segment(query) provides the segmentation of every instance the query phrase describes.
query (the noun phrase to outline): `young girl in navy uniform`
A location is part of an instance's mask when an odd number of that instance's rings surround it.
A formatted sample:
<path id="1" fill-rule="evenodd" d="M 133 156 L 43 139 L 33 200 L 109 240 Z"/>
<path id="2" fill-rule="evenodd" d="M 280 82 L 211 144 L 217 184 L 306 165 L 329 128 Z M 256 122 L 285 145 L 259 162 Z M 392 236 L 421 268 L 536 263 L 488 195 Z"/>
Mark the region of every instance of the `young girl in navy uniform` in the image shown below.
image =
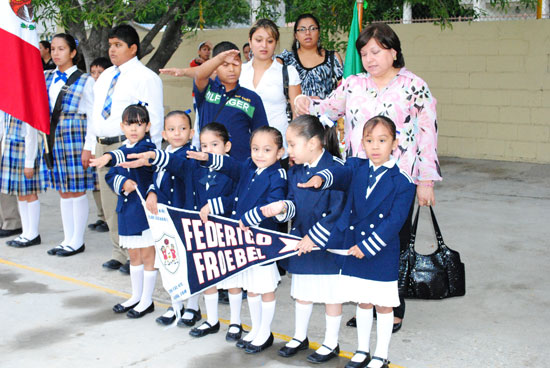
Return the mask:
<path id="1" fill-rule="evenodd" d="M 298 188 L 296 184 L 308 181 L 311 177 L 323 169 L 342 166 L 343 162 L 340 157 L 337 134 L 335 128 L 325 129 L 317 117 L 309 115 L 302 115 L 291 122 L 286 133 L 290 158 L 296 164 L 288 171 L 289 193 L 286 200 L 273 203 L 262 208 L 262 213 L 267 216 L 274 216 L 284 222 L 293 220 L 291 234 L 304 237 L 297 246 L 298 256 L 283 259 L 280 263 L 292 276 L 291 296 L 296 299 L 295 310 L 295 333 L 293 339 L 278 351 L 280 356 L 289 357 L 309 347 L 307 331 L 314 303 L 326 303 L 326 330 L 324 344 L 306 359 L 316 364 L 327 361 L 339 354 L 338 337 L 342 313 L 342 304 L 338 294 L 339 268 L 336 255 L 322 250 L 311 252 L 314 246 L 324 249 L 334 223 L 341 214 L 344 203 L 344 192 L 335 190 L 318 191 Z"/>
<path id="2" fill-rule="evenodd" d="M 140 198 L 136 191 L 139 190 L 142 197 L 144 197 L 153 180 L 153 170 L 149 167 L 129 169 L 113 165 L 118 165 L 126 160 L 129 154 L 150 151 L 156 148 L 149 137 L 150 121 L 147 109 L 141 105 L 130 105 L 123 111 L 121 128 L 127 139 L 120 148 L 91 161 L 92 166 L 101 167 L 106 165 L 112 166 L 106 176 L 106 182 L 118 196 L 117 206 L 119 241 L 121 247 L 127 248 L 130 258 L 130 272 L 132 287 L 132 295 L 129 299 L 113 307 L 114 313 L 127 313 L 128 318 L 139 318 L 155 310 L 152 295 L 154 290 L 157 272 L 154 267 L 155 252 L 154 242 Z"/>
<path id="3" fill-rule="evenodd" d="M 21 248 L 41 244 L 41 239 L 39 233 L 40 205 L 38 198 L 38 193 L 45 191 L 47 184 L 47 171 L 42 159 L 42 141 L 38 139 L 37 130 L 20 120 L 6 113 L 0 111 L 0 138 L 1 142 L 0 165 L 0 193 L 17 196 L 19 212 L 21 218 L 22 232 L 20 236 L 6 243 L 10 246 Z"/>
<path id="4" fill-rule="evenodd" d="M 358 341 L 358 347 L 347 368 L 367 367 L 372 368 L 388 367 L 388 352 L 393 326 L 393 308 L 399 305 L 398 287 L 397 283 L 399 264 L 399 232 L 406 219 L 415 194 L 415 186 L 412 179 L 403 171 L 399 169 L 391 154 L 397 145 L 395 124 L 389 118 L 382 116 L 375 116 L 364 125 L 362 144 L 368 159 L 349 158 L 344 167 L 325 169 L 300 187 L 330 188 L 347 192 L 346 204 L 341 217 L 337 220 L 325 247 L 349 249 L 346 256 L 342 256 L 341 282 L 340 287 L 342 300 L 358 303 L 356 312 Z M 371 360 L 369 340 L 373 321 L 373 304 L 377 308 L 377 342 L 375 352 Z"/>
<path id="5" fill-rule="evenodd" d="M 278 225 L 273 219 L 265 217 L 261 212 L 260 208 L 269 203 L 284 199 L 287 191 L 287 181 L 286 172 L 280 168 L 279 160 L 284 152 L 282 135 L 277 129 L 265 126 L 257 129 L 251 135 L 251 157 L 242 163 L 226 156 L 194 152 L 188 152 L 188 157 L 207 162 L 209 167 L 225 173 L 238 183 L 234 195 L 227 197 L 220 197 L 208 201 L 208 205 L 201 209 L 202 218 L 205 222 L 209 213 L 220 214 L 232 207 L 231 218 L 239 220 L 241 228 L 246 231 L 249 226 L 257 226 L 277 231 Z M 252 354 L 260 352 L 273 344 L 274 337 L 270 330 L 275 310 L 275 291 L 280 278 L 275 262 L 267 265 L 252 267 L 221 283 L 225 287 L 230 286 L 230 293 L 239 288 L 245 288 L 248 292 L 248 301 L 252 323 L 252 329 L 245 337 L 238 340 L 236 345 L 240 348 L 244 348 L 246 353 Z"/>
<path id="6" fill-rule="evenodd" d="M 131 168 L 137 165 L 153 165 L 157 168 L 157 172 L 165 172 L 167 176 L 171 176 L 172 180 L 177 180 L 177 183 L 171 183 L 169 187 L 165 189 L 176 196 L 176 192 L 187 192 L 177 196 L 173 202 L 175 207 L 191 210 L 196 210 L 202 207 L 211 199 L 221 196 L 229 196 L 233 191 L 233 180 L 227 176 L 200 165 L 198 161 L 188 159 L 179 151 L 175 152 L 157 150 L 136 155 L 131 155 L 130 158 L 140 159 L 123 165 Z M 202 152 L 224 155 L 230 151 L 231 143 L 225 126 L 216 122 L 207 124 L 201 131 L 200 138 Z M 205 291 L 204 296 L 208 319 L 200 326 L 191 330 L 190 334 L 195 337 L 201 337 L 211 333 L 218 332 L 220 326 L 218 318 L 218 295 L 216 286 Z M 187 307 L 182 313 L 182 317 L 178 322 L 179 326 L 193 326 L 201 317 L 199 306 L 200 293 L 187 299 Z M 158 318 L 158 322 L 164 325 L 174 322 L 173 312 L 168 312 L 163 316 Z M 147 206 L 151 212 L 156 213 L 156 202 L 153 207 Z M 164 135 L 169 136 L 166 130 L 170 128 L 167 119 Z M 186 136 L 186 141 L 193 135 L 192 129 Z M 231 212 L 227 211 L 219 214 L 229 216 Z M 151 191 L 146 202 L 149 203 L 151 198 Z M 159 190 L 164 187 L 165 181 L 163 180 Z M 166 204 L 170 205 L 172 201 L 168 200 Z M 239 320 L 237 326 L 241 329 Z M 159 185 L 157 180 L 154 185 Z M 172 139 L 167 139 L 170 143 Z"/>
<path id="7" fill-rule="evenodd" d="M 60 192 L 60 203 L 64 237 L 63 241 L 57 246 L 49 250 L 48 255 L 71 256 L 84 251 L 84 233 L 87 226 L 89 207 L 86 191 L 94 189 L 95 180 L 93 171 L 88 167 L 88 163 L 81 160 L 87 127 L 87 120 L 91 115 L 93 107 L 93 79 L 87 74 L 81 74 L 75 82 L 70 85 L 63 98 L 60 117 L 56 128 L 49 133 L 55 136 L 55 141 L 53 147 L 49 147 L 53 155 L 53 168 L 50 173 L 51 187 Z M 53 112 L 59 93 L 74 73 L 81 73 L 75 64 L 77 53 L 75 39 L 70 35 L 61 33 L 54 36 L 51 43 L 51 57 L 58 68 L 45 71 L 45 75 L 49 98 L 50 112 Z"/>

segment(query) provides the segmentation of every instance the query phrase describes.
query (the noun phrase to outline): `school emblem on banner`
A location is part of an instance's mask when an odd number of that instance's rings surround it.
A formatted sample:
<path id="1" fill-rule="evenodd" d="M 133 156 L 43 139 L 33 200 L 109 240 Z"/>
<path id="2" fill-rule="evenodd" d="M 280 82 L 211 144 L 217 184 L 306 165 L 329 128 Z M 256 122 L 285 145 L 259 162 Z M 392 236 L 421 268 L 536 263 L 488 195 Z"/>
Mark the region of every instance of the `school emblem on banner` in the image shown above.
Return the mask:
<path id="1" fill-rule="evenodd" d="M 157 254 L 161 262 L 165 269 L 171 273 L 175 273 L 178 269 L 180 264 L 180 260 L 176 243 L 175 237 L 170 236 L 164 233 L 161 238 L 156 241 L 156 249 L 161 250 Z"/>

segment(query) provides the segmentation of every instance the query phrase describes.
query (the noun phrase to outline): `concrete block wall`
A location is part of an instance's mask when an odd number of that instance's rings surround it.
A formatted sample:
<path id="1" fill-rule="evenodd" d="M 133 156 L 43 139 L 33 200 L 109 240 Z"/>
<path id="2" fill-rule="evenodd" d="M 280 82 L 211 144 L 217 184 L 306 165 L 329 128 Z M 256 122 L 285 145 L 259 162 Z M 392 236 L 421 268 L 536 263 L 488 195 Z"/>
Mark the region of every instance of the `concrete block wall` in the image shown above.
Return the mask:
<path id="1" fill-rule="evenodd" d="M 442 29 L 431 24 L 392 25 L 401 40 L 407 68 L 424 79 L 438 101 L 439 153 L 442 156 L 550 163 L 550 20 L 524 20 L 517 21 L 454 23 L 452 29 Z M 185 39 L 167 66 L 186 66 L 195 55 L 197 43 L 207 39 L 214 43 L 224 40 L 231 40 L 240 47 L 248 40 L 248 29 L 202 31 L 190 38 Z M 166 110 L 191 108 L 192 104 L 190 80 L 163 76 Z M 292 29 L 282 29 L 279 49 L 289 48 L 292 37 Z"/>

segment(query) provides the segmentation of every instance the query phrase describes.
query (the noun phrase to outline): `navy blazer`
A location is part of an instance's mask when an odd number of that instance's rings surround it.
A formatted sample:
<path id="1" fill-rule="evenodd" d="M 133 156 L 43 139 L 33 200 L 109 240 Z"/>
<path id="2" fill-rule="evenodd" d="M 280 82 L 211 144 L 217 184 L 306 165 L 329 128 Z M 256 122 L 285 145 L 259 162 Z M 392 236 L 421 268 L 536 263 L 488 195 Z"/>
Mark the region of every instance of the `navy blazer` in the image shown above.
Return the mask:
<path id="1" fill-rule="evenodd" d="M 289 193 L 286 202 L 288 209 L 285 218 L 280 218 L 282 223 L 293 219 L 291 234 L 302 237 L 307 234 L 314 243 L 321 248 L 324 248 L 329 237 L 334 224 L 341 214 L 344 206 L 345 195 L 343 191 L 333 190 L 325 190 L 321 191 L 296 187 L 298 183 L 305 183 L 313 176 L 323 169 L 343 166 L 343 160 L 333 156 L 325 151 L 316 167 L 310 167 L 306 165 L 295 165 L 290 168 L 288 175 Z M 322 249 L 298 256 L 285 258 L 278 263 L 292 274 L 338 274 L 340 270 L 337 256 Z"/>
<path id="2" fill-rule="evenodd" d="M 118 149 L 107 153 L 111 155 L 110 169 L 105 177 L 107 183 L 118 196 L 116 211 L 118 215 L 118 234 L 124 236 L 139 235 L 145 230 L 149 228 L 146 217 L 145 212 L 138 194 L 134 191 L 127 193 L 122 189 L 125 182 L 130 179 L 136 182 L 141 195 L 145 198 L 147 190 L 152 182 L 153 176 L 153 169 L 149 167 L 143 167 L 135 169 L 126 169 L 116 165 L 127 160 L 127 155 L 131 153 L 139 153 L 153 150 L 156 146 L 151 142 L 150 138 L 146 137 L 134 145 L 130 146 L 125 143 Z"/>
<path id="3" fill-rule="evenodd" d="M 169 153 L 161 150 L 155 150 L 156 154 L 156 159 L 150 162 L 160 170 L 166 170 L 168 176 L 175 180 L 178 186 L 166 188 L 176 196 L 179 191 L 185 193 L 183 202 L 185 206 L 180 208 L 199 211 L 209 200 L 222 196 L 228 196 L 232 194 L 234 190 L 234 181 L 225 174 L 210 170 L 210 169 L 200 165 L 198 161 L 192 159 L 188 159 L 186 155 L 187 150 L 182 154 L 179 150 L 173 153 Z M 220 215 L 229 217 L 232 208 L 229 205 Z M 174 201 L 174 206 L 178 206 L 178 202 Z M 205 188 L 208 183 L 208 190 Z"/>
<path id="4" fill-rule="evenodd" d="M 352 256 L 341 256 L 342 268 L 342 274 L 378 281 L 394 281 L 398 279 L 400 242 L 399 233 L 408 215 L 416 190 L 413 180 L 395 164 L 383 174 L 367 199 L 367 180 L 369 173 L 369 159 L 349 158 L 344 167 L 324 170 L 318 174 L 326 180 L 323 189 L 328 188 L 347 191 L 346 203 L 342 216 L 338 219 L 328 240 L 327 247 L 332 248 L 348 249 L 355 245 L 359 246 L 365 256 L 362 260 Z"/>
<path id="5" fill-rule="evenodd" d="M 263 216 L 260 208 L 266 204 L 285 199 L 287 191 L 287 180 L 286 171 L 281 168 L 278 162 L 264 169 L 260 174 L 256 175 L 257 167 L 250 157 L 244 163 L 227 156 L 209 154 L 208 167 L 225 174 L 238 184 L 235 190 L 231 196 L 222 196 L 207 200 L 214 215 L 225 213 L 227 207 L 232 209 L 230 218 L 240 220 L 247 226 L 257 226 L 277 231 L 278 225 L 274 219 Z"/>
<path id="6" fill-rule="evenodd" d="M 151 164 L 156 167 L 153 183 L 148 192 L 152 192 L 157 194 L 157 202 L 160 203 L 188 210 L 196 210 L 194 203 L 194 193 L 191 179 L 192 175 L 190 168 L 186 168 L 175 170 L 167 168 L 168 158 L 172 157 L 187 161 L 187 151 L 196 149 L 188 143 L 174 151 L 169 153 L 166 151 L 155 149 L 156 159 L 151 161 Z M 161 177 L 159 186 L 159 176 Z"/>

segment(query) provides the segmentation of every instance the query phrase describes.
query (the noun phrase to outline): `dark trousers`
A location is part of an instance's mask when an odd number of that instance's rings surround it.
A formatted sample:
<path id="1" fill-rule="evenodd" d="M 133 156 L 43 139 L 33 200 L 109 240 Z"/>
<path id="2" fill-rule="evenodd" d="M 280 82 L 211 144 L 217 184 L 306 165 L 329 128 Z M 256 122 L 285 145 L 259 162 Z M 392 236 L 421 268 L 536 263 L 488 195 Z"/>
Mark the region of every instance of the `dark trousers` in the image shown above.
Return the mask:
<path id="1" fill-rule="evenodd" d="M 411 233 L 412 223 L 413 214 L 415 206 L 415 201 L 413 200 L 407 219 L 399 233 L 400 243 L 400 253 L 407 249 L 409 242 Z M 398 318 L 403 319 L 405 314 L 405 309 L 406 309 L 404 296 L 400 294 L 399 296 L 400 300 L 400 305 L 393 308 L 394 313 L 394 317 Z"/>

